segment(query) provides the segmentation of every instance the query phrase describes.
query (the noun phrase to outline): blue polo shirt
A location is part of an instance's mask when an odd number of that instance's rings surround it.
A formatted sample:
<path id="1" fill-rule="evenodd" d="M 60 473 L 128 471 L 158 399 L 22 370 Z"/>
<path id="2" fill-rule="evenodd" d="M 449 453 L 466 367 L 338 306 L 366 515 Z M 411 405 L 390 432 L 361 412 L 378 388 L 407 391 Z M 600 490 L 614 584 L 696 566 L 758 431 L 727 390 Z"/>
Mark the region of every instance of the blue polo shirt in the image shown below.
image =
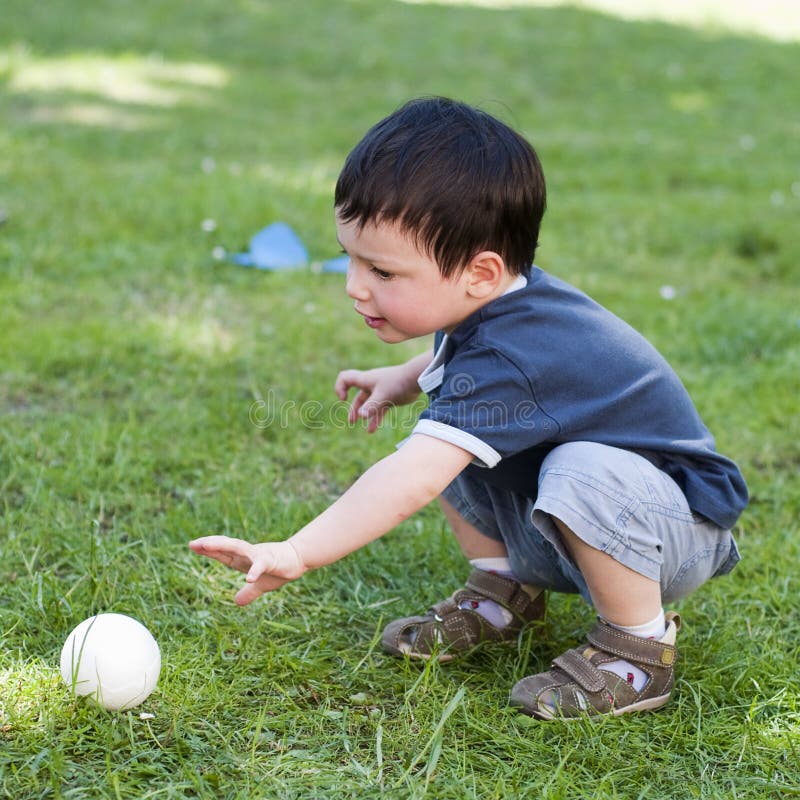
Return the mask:
<path id="1" fill-rule="evenodd" d="M 635 451 L 669 474 L 683 490 L 691 509 L 726 529 L 732 527 L 747 503 L 747 487 L 734 462 L 716 452 L 713 437 L 703 423 L 680 379 L 660 354 L 640 333 L 577 289 L 535 267 L 527 280 L 521 276 L 508 292 L 474 312 L 449 334 L 437 333 L 434 359 L 418 380 L 430 400 L 413 431 L 455 443 L 476 457 L 467 469 L 486 483 L 536 497 L 539 468 L 547 453 L 562 442 L 590 441 Z"/>

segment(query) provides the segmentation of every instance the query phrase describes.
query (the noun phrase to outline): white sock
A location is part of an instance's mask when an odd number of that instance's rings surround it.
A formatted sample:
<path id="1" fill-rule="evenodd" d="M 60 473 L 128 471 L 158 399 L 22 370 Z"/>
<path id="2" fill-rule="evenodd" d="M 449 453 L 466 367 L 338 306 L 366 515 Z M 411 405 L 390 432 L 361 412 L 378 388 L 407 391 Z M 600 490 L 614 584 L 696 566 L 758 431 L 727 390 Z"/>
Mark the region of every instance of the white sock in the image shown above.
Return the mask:
<path id="1" fill-rule="evenodd" d="M 510 560 L 506 557 L 488 557 L 486 558 L 478 558 L 470 560 L 470 565 L 483 571 L 498 574 L 504 577 L 515 578 L 511 567 Z"/>
<path id="2" fill-rule="evenodd" d="M 602 665 L 599 669 L 611 672 L 625 680 L 638 692 L 645 686 L 648 680 L 648 675 L 636 666 L 625 660 L 617 660 Z M 665 632 L 666 626 L 663 608 L 653 620 L 636 626 L 624 626 L 608 623 L 613 627 L 617 629 L 645 639 L 661 639 Z"/>
<path id="3" fill-rule="evenodd" d="M 502 628 L 509 624 L 513 619 L 513 615 L 510 611 L 491 599 L 479 601 L 462 601 L 459 607 L 463 609 L 469 609 L 475 611 L 495 627 Z M 470 560 L 470 565 L 477 569 L 513 579 L 514 575 L 508 557 L 496 557 L 492 558 L 480 558 Z"/>

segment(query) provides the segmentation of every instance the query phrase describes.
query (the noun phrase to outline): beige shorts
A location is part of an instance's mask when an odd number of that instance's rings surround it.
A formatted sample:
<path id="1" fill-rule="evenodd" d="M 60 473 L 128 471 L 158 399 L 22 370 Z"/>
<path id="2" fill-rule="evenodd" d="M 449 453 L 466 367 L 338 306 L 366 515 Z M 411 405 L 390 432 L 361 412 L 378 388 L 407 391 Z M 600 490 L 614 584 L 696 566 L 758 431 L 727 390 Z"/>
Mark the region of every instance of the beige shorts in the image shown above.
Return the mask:
<path id="1" fill-rule="evenodd" d="M 579 593 L 590 601 L 587 585 L 562 540 L 552 517 L 558 518 L 582 540 L 640 574 L 660 582 L 664 603 L 684 598 L 708 580 L 730 572 L 741 558 L 731 533 L 692 511 L 677 483 L 643 457 L 633 452 L 590 442 L 575 442 L 558 446 L 548 454 L 539 473 L 537 498 L 532 498 L 497 488 L 463 472 L 442 494 L 464 518 L 484 534 L 505 543 L 516 578 L 522 582 L 558 591 Z"/>

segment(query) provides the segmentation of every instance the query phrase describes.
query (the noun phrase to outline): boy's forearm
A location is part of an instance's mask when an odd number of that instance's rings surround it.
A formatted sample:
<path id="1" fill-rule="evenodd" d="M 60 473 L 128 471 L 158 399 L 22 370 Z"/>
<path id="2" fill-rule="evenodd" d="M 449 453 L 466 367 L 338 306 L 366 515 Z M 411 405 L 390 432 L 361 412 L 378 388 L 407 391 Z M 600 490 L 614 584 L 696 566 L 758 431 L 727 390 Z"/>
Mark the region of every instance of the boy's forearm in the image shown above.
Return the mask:
<path id="1" fill-rule="evenodd" d="M 366 472 L 330 507 L 288 540 L 308 570 L 331 564 L 381 536 L 402 522 L 435 498 L 471 460 L 471 455 L 453 445 L 443 442 L 437 443 L 438 457 L 434 459 L 425 459 L 425 447 L 412 446 L 417 437 L 412 437 L 402 448 L 374 465 Z"/>

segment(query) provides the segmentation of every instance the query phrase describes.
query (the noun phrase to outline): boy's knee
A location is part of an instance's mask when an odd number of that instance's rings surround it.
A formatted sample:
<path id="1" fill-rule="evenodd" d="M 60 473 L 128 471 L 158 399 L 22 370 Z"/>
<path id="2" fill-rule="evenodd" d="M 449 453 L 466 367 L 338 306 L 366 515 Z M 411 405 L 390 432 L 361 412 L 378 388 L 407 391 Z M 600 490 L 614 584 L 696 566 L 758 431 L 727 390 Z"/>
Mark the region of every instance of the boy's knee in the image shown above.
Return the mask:
<path id="1" fill-rule="evenodd" d="M 553 520 L 557 519 L 587 545 L 608 555 L 648 578 L 658 581 L 661 569 L 663 533 L 659 522 L 649 518 L 646 507 L 650 494 L 644 474 L 652 465 L 639 455 L 610 446 L 589 442 L 574 442 L 558 446 L 544 459 L 539 478 L 539 490 L 534 512 L 534 523 L 565 558 L 570 558 L 563 535 Z"/>
<path id="2" fill-rule="evenodd" d="M 678 485 L 642 456 L 635 453 L 595 443 L 577 442 L 560 445 L 548 455 L 541 468 L 538 494 L 533 517 L 534 523 L 563 556 L 569 557 L 559 528 L 553 520 L 558 519 L 588 545 L 603 552 L 647 578 L 660 581 L 665 601 L 670 601 L 687 595 L 711 577 L 731 570 L 739 558 L 730 533 L 693 513 Z"/>

